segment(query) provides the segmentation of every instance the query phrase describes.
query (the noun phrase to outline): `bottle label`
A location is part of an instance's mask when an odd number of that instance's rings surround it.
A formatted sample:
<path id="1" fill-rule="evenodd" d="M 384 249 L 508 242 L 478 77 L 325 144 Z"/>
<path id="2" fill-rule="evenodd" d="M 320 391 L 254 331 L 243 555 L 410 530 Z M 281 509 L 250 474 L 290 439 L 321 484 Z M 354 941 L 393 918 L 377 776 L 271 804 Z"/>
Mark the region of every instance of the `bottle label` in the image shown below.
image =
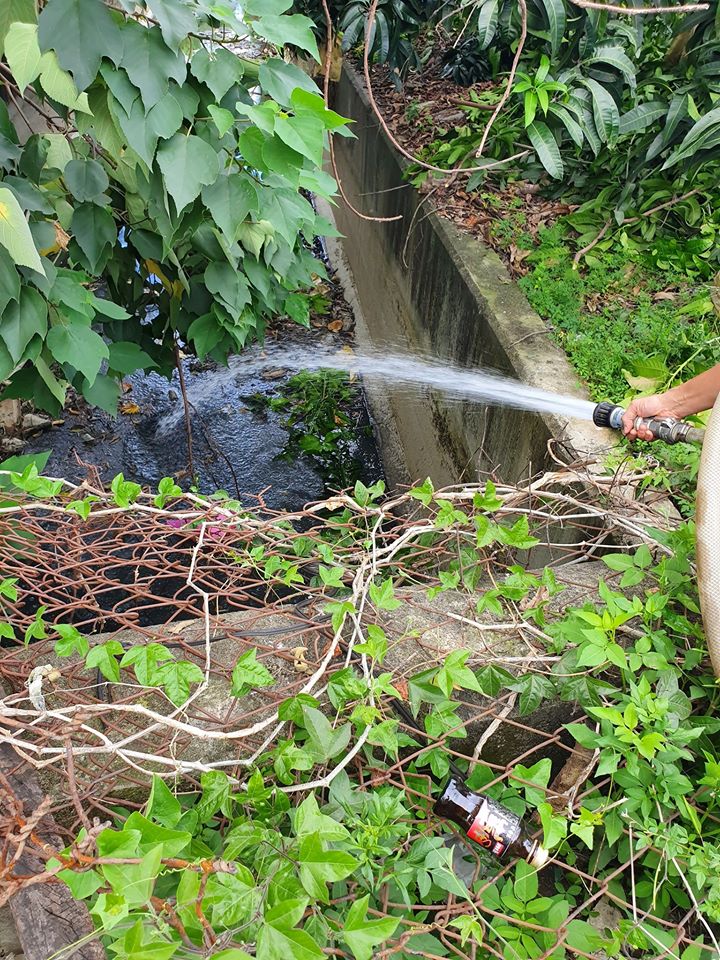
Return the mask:
<path id="1" fill-rule="evenodd" d="M 485 798 L 474 820 L 467 833 L 468 837 L 489 851 L 497 857 L 501 857 L 518 836 L 521 829 L 521 820 L 499 804 L 495 803 L 492 799 Z"/>

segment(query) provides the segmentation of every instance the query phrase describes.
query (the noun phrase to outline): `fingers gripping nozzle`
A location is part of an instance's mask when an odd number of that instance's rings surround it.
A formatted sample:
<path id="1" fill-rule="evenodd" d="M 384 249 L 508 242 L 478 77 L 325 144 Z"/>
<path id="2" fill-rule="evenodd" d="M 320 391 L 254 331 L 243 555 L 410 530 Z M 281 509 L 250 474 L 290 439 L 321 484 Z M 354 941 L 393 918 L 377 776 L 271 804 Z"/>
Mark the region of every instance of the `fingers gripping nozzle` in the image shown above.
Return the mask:
<path id="1" fill-rule="evenodd" d="M 686 422 L 669 417 L 659 418 L 643 418 L 637 417 L 633 423 L 636 430 L 642 428 L 652 433 L 653 437 L 670 444 L 682 442 L 701 442 L 704 436 L 704 430 L 697 428 Z M 621 431 L 623 427 L 623 416 L 625 412 L 621 406 L 607 402 L 598 403 L 593 412 L 593 421 L 597 426 L 609 428 Z"/>

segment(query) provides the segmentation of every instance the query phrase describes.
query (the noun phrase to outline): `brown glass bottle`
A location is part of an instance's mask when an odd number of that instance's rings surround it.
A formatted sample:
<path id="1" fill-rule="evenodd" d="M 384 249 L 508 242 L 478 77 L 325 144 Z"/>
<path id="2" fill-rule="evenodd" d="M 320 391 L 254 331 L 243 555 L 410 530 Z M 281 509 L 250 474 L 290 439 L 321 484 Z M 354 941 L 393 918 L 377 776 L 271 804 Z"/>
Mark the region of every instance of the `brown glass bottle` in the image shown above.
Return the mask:
<path id="1" fill-rule="evenodd" d="M 545 864 L 549 856 L 548 851 L 532 838 L 519 817 L 489 797 L 472 791 L 459 779 L 451 777 L 433 808 L 440 817 L 456 823 L 468 837 L 500 859 L 506 855 L 515 858 L 521 858 L 538 868 Z"/>

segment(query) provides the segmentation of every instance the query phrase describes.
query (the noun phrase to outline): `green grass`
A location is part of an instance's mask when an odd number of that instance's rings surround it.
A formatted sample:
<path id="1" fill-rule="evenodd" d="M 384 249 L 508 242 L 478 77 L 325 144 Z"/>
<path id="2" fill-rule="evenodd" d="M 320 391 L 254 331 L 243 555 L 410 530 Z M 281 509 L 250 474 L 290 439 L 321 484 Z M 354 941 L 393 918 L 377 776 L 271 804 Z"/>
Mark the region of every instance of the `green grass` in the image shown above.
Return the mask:
<path id="1" fill-rule="evenodd" d="M 704 286 L 653 268 L 639 260 L 617 253 L 601 253 L 581 270 L 574 270 L 567 229 L 560 223 L 540 233 L 538 245 L 528 259 L 532 270 L 519 282 L 532 306 L 550 326 L 555 337 L 565 350 L 572 364 L 586 383 L 593 398 L 621 401 L 631 391 L 628 377 L 647 376 L 649 369 L 660 372 L 661 379 L 672 380 L 675 372 L 682 366 L 684 378 L 720 360 L 720 343 L 712 341 L 720 336 L 718 317 Z M 674 299 L 654 299 L 671 285 Z"/>

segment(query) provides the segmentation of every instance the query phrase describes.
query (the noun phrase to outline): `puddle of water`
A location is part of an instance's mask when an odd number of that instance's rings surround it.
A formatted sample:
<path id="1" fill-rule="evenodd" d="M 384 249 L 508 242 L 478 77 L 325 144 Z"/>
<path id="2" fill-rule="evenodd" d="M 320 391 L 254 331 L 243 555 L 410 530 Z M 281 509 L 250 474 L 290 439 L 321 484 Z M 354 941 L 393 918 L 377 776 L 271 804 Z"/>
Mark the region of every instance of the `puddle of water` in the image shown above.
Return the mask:
<path id="1" fill-rule="evenodd" d="M 314 458 L 301 453 L 290 462 L 283 457 L 289 438 L 281 412 L 274 412 L 265 405 L 247 402 L 251 396 L 277 397 L 295 371 L 287 367 L 282 375 L 269 379 L 262 374 L 281 366 L 274 358 L 287 342 L 284 334 L 280 345 L 269 340 L 265 347 L 251 346 L 242 357 L 232 357 L 227 368 L 185 360 L 184 369 L 188 396 L 191 404 L 194 462 L 201 492 L 210 493 L 221 488 L 242 499 L 264 491 L 265 503 L 273 509 L 295 510 L 327 493 L 326 481 Z M 46 472 L 79 481 L 87 476 L 87 464 L 96 467 L 105 483 L 121 471 L 127 478 L 155 488 L 162 477 L 180 475 L 178 482 L 186 489 L 191 480 L 187 470 L 187 438 L 180 387 L 176 371 L 171 382 L 155 373 L 137 373 L 125 379 L 131 388 L 123 399 L 138 405 L 140 413 L 113 418 L 98 409 L 64 413 L 65 424 L 32 439 L 25 450 L 29 453 L 52 449 Z M 367 412 L 360 396 L 350 412 L 355 437 L 348 455 L 357 460 L 361 478 L 370 483 L 382 476 L 381 460 L 369 433 Z M 316 330 L 297 332 L 296 337 L 314 345 L 318 339 L 330 341 L 320 349 L 330 353 L 330 345 L 341 341 Z M 317 348 L 305 345 L 309 353 Z"/>

